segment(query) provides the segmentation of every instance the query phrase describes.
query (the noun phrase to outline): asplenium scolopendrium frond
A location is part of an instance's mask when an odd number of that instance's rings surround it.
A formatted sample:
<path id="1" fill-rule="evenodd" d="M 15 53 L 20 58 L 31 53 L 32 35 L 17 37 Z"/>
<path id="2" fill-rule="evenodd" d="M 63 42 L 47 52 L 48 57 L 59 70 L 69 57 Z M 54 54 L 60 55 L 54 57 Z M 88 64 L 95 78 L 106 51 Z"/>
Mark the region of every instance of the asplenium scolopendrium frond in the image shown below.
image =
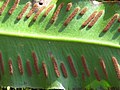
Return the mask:
<path id="1" fill-rule="evenodd" d="M 2 0 L 0 3 L 1 8 L 0 11 L 1 16 L 0 17 L 0 77 L 1 77 L 0 81 L 0 85 L 3 86 L 21 87 L 44 88 L 57 87 L 68 89 L 94 88 L 103 88 L 107 89 L 109 87 L 120 87 L 120 65 L 119 67 L 120 59 L 120 40 L 119 31 L 120 21 L 119 17 L 120 11 L 120 7 L 119 2 L 100 2 L 85 0 L 54 0 L 48 5 L 44 5 L 44 8 L 41 4 L 38 10 L 37 4 L 32 5 L 28 0 Z"/>

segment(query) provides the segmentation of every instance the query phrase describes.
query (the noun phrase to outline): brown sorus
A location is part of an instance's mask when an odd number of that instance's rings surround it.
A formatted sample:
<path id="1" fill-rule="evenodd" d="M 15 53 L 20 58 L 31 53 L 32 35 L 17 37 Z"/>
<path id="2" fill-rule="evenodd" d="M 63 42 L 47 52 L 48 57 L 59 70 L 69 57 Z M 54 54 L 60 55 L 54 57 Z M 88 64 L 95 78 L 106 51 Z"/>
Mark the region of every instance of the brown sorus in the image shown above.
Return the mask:
<path id="1" fill-rule="evenodd" d="M 49 6 L 49 9 L 48 7 L 43 16 L 46 17 L 52 9 L 54 6 L 53 4 Z"/>
<path id="2" fill-rule="evenodd" d="M 118 29 L 118 32 L 120 32 L 120 26 Z"/>
<path id="3" fill-rule="evenodd" d="M 62 64 L 60 66 L 64 77 L 67 78 L 68 76 L 66 69 L 64 65 L 64 63 L 60 63 Z"/>
<path id="4" fill-rule="evenodd" d="M 2 73 L 3 75 L 4 73 L 4 64 L 2 54 L 0 51 L 0 66 Z"/>
<path id="5" fill-rule="evenodd" d="M 13 75 L 13 69 L 12 60 L 10 58 L 8 62 L 9 66 L 9 69 L 10 75 Z"/>
<path id="6" fill-rule="evenodd" d="M 59 76 L 60 78 L 60 72 L 59 72 L 57 63 L 54 56 L 52 54 L 51 56 L 52 61 L 54 68 L 55 72 L 58 78 Z"/>
<path id="7" fill-rule="evenodd" d="M 98 11 L 94 11 L 89 17 L 82 25 L 82 27 L 84 27 L 96 16 L 97 12 Z"/>
<path id="8" fill-rule="evenodd" d="M 85 75 L 86 74 L 82 73 L 82 80 L 85 81 Z"/>
<path id="9" fill-rule="evenodd" d="M 68 58 L 68 61 L 73 75 L 76 77 L 78 76 L 78 74 L 74 66 L 73 61 L 71 57 L 71 56 L 66 57 Z"/>
<path id="10" fill-rule="evenodd" d="M 100 11 L 99 11 L 97 15 L 95 17 L 90 23 L 88 26 L 89 27 L 91 27 L 96 23 L 103 13 L 103 10 L 102 10 Z"/>
<path id="11" fill-rule="evenodd" d="M 20 20 L 23 16 L 24 14 L 31 4 L 29 1 L 23 8 L 19 15 L 18 15 L 17 19 Z"/>
<path id="12" fill-rule="evenodd" d="M 94 72 L 95 76 L 98 81 L 100 81 L 101 80 L 97 70 L 95 67 Z"/>
<path id="13" fill-rule="evenodd" d="M 86 63 L 86 60 L 84 56 L 81 57 L 82 63 L 82 64 L 86 73 L 88 77 L 90 76 L 90 72 Z"/>
<path id="14" fill-rule="evenodd" d="M 120 80 L 120 65 L 119 65 L 117 60 L 116 57 L 113 56 L 112 59 L 115 70 L 117 74 L 118 79 Z"/>
<path id="15" fill-rule="evenodd" d="M 61 3 L 58 7 L 53 16 L 51 20 L 52 25 L 55 21 L 56 21 L 61 10 L 64 5 L 64 3 Z"/>
<path id="16" fill-rule="evenodd" d="M 39 16 L 44 9 L 45 7 L 44 6 L 40 8 L 37 12 L 33 18 L 33 21 L 36 21 Z"/>
<path id="17" fill-rule="evenodd" d="M 120 22 L 120 18 L 119 16 L 118 22 Z"/>
<path id="18" fill-rule="evenodd" d="M 107 32 L 115 21 L 116 21 L 117 18 L 118 20 L 119 14 L 115 14 L 111 19 L 103 30 L 103 32 Z"/>
<path id="19" fill-rule="evenodd" d="M 66 11 L 70 11 L 72 7 L 72 3 L 71 2 L 67 4 Z"/>
<path id="20" fill-rule="evenodd" d="M 82 9 L 80 13 L 80 15 L 83 15 L 87 12 L 88 8 L 86 7 Z"/>
<path id="21" fill-rule="evenodd" d="M 67 26 L 70 22 L 76 15 L 80 9 L 78 6 L 76 9 L 75 7 L 75 10 L 71 13 L 73 14 L 69 14 L 71 15 L 65 20 L 64 25 L 65 26 Z"/>
<path id="22" fill-rule="evenodd" d="M 46 64 L 43 62 L 42 63 L 43 72 L 44 72 L 46 79 L 48 77 L 48 73 Z"/>
<path id="23" fill-rule="evenodd" d="M 100 60 L 100 65 L 102 69 L 104 74 L 105 74 L 107 80 L 108 78 L 108 73 L 107 72 L 105 63 L 103 59 Z"/>
<path id="24" fill-rule="evenodd" d="M 11 9 L 10 9 L 8 13 L 11 15 L 17 7 L 20 1 L 21 0 L 15 0 L 15 2 Z"/>
<path id="25" fill-rule="evenodd" d="M 30 61 L 28 60 L 26 61 L 26 65 L 27 71 L 29 76 L 32 76 L 32 70 L 30 65 Z"/>
<path id="26" fill-rule="evenodd" d="M 23 71 L 22 60 L 20 56 L 21 55 L 18 55 L 17 60 L 18 64 L 18 68 L 21 75 L 23 75 Z"/>
<path id="27" fill-rule="evenodd" d="M 0 9 L 0 14 L 1 16 L 3 12 L 8 5 L 10 1 L 11 0 L 6 0 Z"/>
<path id="28" fill-rule="evenodd" d="M 120 90 L 120 87 L 111 87 L 113 86 L 107 88 L 109 89 L 106 90 Z"/>
<path id="29" fill-rule="evenodd" d="M 26 16 L 26 18 L 29 18 L 35 11 L 38 7 L 38 5 L 39 4 L 35 3 L 32 8 Z"/>
<path id="30" fill-rule="evenodd" d="M 38 64 L 38 60 L 37 56 L 35 52 L 32 52 L 32 56 L 34 61 L 34 67 L 37 73 L 38 73 L 39 75 L 40 71 Z"/>

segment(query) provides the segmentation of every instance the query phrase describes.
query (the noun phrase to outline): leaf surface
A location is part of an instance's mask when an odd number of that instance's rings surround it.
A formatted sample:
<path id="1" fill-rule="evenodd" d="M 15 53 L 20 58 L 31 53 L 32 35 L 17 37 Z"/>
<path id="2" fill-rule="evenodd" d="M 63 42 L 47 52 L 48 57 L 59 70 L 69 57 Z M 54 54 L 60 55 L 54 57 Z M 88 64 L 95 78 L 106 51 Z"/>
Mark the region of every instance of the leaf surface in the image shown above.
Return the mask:
<path id="1" fill-rule="evenodd" d="M 45 10 L 43 10 L 38 19 L 34 23 L 33 19 L 35 12 L 28 20 L 26 17 L 27 13 L 29 12 L 31 8 L 28 9 L 22 18 L 22 19 L 18 20 L 16 19 L 22 9 L 29 0 L 21 0 L 18 6 L 12 14 L 13 15 L 9 15 L 8 12 L 13 5 L 16 0 L 11 0 L 9 4 L 3 13 L 0 17 L 0 48 L 2 59 L 0 60 L 1 74 L 1 79 L 0 84 L 4 86 L 23 87 L 31 87 L 48 88 L 53 84 L 57 86 L 60 82 L 65 89 L 84 88 L 99 88 L 104 87 L 102 88 L 113 87 L 120 87 L 119 75 L 120 71 L 119 63 L 120 63 L 119 56 L 120 52 L 119 48 L 120 38 L 118 30 L 120 24 L 116 19 L 115 21 L 107 32 L 103 32 L 103 30 L 111 19 L 116 13 L 120 15 L 120 11 L 119 9 L 120 5 L 117 3 L 112 3 L 104 2 L 98 5 L 88 0 L 60 0 L 56 1 L 56 0 L 52 1 L 50 5 L 54 3 L 54 8 L 50 12 L 47 17 L 43 17 L 44 12 L 46 11 L 49 6 L 47 6 Z M 100 11 L 103 10 L 103 13 L 96 23 L 90 28 L 88 26 L 81 28 L 82 25 L 89 17 L 94 11 Z M 72 19 L 68 25 L 66 26 L 63 25 L 65 21 L 74 11 L 76 7 L 80 7 L 80 11 Z M 63 1 L 64 5 L 61 9 L 55 22 L 51 25 L 51 19 L 59 6 Z M 19 66 L 17 62 L 18 55 L 22 58 L 23 75 L 20 74 Z M 33 59 L 32 52 L 35 52 L 38 60 L 37 64 L 40 70 L 39 75 L 36 71 L 36 65 Z M 88 68 L 90 72 L 90 76 L 87 76 L 86 69 L 82 62 L 82 56 L 84 56 L 86 60 L 87 70 Z M 100 64 L 102 58 L 106 66 L 106 70 L 108 77 L 106 80 L 106 76 Z M 44 70 L 42 66 L 42 62 L 46 63 L 48 73 L 48 77 L 46 79 Z M 63 63 L 66 69 L 67 74 L 67 78 L 65 78 L 61 68 L 61 63 Z M 84 7 L 88 7 L 88 10 L 83 16 L 79 15 L 80 12 Z M 66 12 L 66 7 L 69 2 L 72 2 L 72 7 L 70 11 Z M 27 70 L 27 61 L 30 61 L 31 72 L 32 76 L 29 76 L 29 70 Z M 13 73 L 14 74 L 10 75 L 11 70 L 10 69 L 10 64 L 8 63 L 11 58 L 13 69 Z M 118 64 L 114 66 L 113 60 L 112 62 L 114 56 L 117 60 Z M 52 63 L 54 58 L 57 64 L 57 67 Z M 73 66 L 68 61 L 72 58 Z M 4 65 L 4 75 L 2 72 L 2 65 Z M 95 69 L 98 73 L 99 77 L 95 75 Z M 60 73 L 60 76 L 57 77 L 56 71 Z M 1 7 L 5 0 L 0 2 Z M 116 70 L 116 66 L 119 69 L 119 70 Z M 97 80 L 100 79 L 100 81 Z"/>

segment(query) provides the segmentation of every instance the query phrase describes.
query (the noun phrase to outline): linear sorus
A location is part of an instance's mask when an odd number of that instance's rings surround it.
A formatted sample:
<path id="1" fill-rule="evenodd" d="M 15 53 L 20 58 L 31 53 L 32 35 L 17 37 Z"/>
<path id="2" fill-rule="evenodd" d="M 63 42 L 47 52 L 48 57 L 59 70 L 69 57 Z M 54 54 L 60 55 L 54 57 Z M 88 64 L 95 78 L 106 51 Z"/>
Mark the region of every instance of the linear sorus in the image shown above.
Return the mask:
<path id="1" fill-rule="evenodd" d="M 70 11 L 72 7 L 72 3 L 71 2 L 67 4 L 66 11 Z"/>
<path id="2" fill-rule="evenodd" d="M 4 64 L 2 56 L 2 53 L 0 51 L 0 66 L 2 73 L 3 75 L 4 73 Z"/>
<path id="3" fill-rule="evenodd" d="M 96 23 L 103 13 L 103 10 L 99 11 L 98 13 L 93 20 L 89 23 L 88 27 L 91 27 Z"/>
<path id="4" fill-rule="evenodd" d="M 18 64 L 18 68 L 21 75 L 23 75 L 23 71 L 22 60 L 20 56 L 21 55 L 18 55 L 17 60 Z"/>
<path id="5" fill-rule="evenodd" d="M 28 60 L 26 61 L 26 65 L 27 71 L 29 76 L 32 76 L 32 70 L 30 65 L 30 61 Z"/>
<path id="6" fill-rule="evenodd" d="M 68 58 L 68 60 L 70 67 L 72 71 L 72 73 L 76 78 L 78 75 L 78 74 L 74 66 L 72 58 L 70 56 L 66 57 Z"/>
<path id="7" fill-rule="evenodd" d="M 9 69 L 10 75 L 13 75 L 13 69 L 12 60 L 10 58 L 8 62 L 9 66 Z"/>
<path id="8" fill-rule="evenodd" d="M 29 18 L 34 12 L 38 7 L 38 5 L 39 4 L 35 3 L 32 8 L 26 16 L 26 18 Z"/>
<path id="9" fill-rule="evenodd" d="M 43 16 L 46 17 L 53 8 L 55 6 L 53 4 L 49 6 L 45 12 Z"/>
<path id="10" fill-rule="evenodd" d="M 83 15 L 87 12 L 88 8 L 86 7 L 82 9 L 80 13 L 80 15 Z"/>
<path id="11" fill-rule="evenodd" d="M 120 26 L 118 29 L 118 32 L 120 32 Z"/>
<path id="12" fill-rule="evenodd" d="M 8 13 L 11 15 L 17 7 L 20 1 L 21 0 L 15 0 L 15 2 L 11 9 L 10 9 Z"/>
<path id="13" fill-rule="evenodd" d="M 119 16 L 118 22 L 120 22 L 120 18 Z"/>
<path id="14" fill-rule="evenodd" d="M 82 80 L 85 81 L 85 75 L 86 74 L 82 73 Z"/>
<path id="15" fill-rule="evenodd" d="M 52 62 L 54 66 L 55 74 L 56 72 L 57 77 L 60 77 L 60 72 L 59 72 L 57 63 L 54 56 L 52 54 L 51 56 Z"/>
<path id="16" fill-rule="evenodd" d="M 51 20 L 51 23 L 54 23 L 56 21 L 61 10 L 64 5 L 64 3 L 61 3 L 58 7 L 53 16 Z"/>
<path id="17" fill-rule="evenodd" d="M 100 60 L 100 65 L 102 69 L 104 74 L 105 74 L 107 80 L 108 78 L 108 73 L 107 72 L 105 63 L 103 59 Z"/>
<path id="18" fill-rule="evenodd" d="M 48 77 L 48 73 L 46 64 L 43 62 L 42 63 L 43 72 L 44 72 L 46 79 Z"/>
<path id="19" fill-rule="evenodd" d="M 109 89 L 106 90 L 120 90 L 120 87 L 111 87 L 113 86 L 107 88 Z"/>
<path id="20" fill-rule="evenodd" d="M 10 1 L 11 0 L 6 0 L 0 9 L 0 14 L 1 16 L 3 12 L 8 5 Z"/>
<path id="21" fill-rule="evenodd" d="M 94 74 L 97 80 L 100 81 L 101 80 L 97 70 L 95 67 L 94 72 Z"/>
<path id="22" fill-rule="evenodd" d="M 113 64 L 115 68 L 115 70 L 117 74 L 118 79 L 120 80 L 120 65 L 118 63 L 117 59 L 114 57 L 112 57 Z"/>
<path id="23" fill-rule="evenodd" d="M 40 8 L 37 12 L 33 18 L 33 21 L 36 21 L 38 17 L 45 8 L 44 6 Z"/>
<path id="24" fill-rule="evenodd" d="M 86 63 L 86 60 L 84 56 L 81 57 L 82 63 L 82 64 L 87 75 L 88 76 L 90 76 L 90 69 L 89 71 L 88 67 Z"/>
<path id="25" fill-rule="evenodd" d="M 65 20 L 64 25 L 65 26 L 67 26 L 70 22 L 76 15 L 80 9 L 78 6 L 76 9 L 75 7 L 75 10 L 71 13 L 73 14 L 69 14 L 71 15 Z"/>
<path id="26" fill-rule="evenodd" d="M 64 77 L 67 78 L 68 76 L 66 69 L 64 65 L 64 63 L 60 63 L 62 64 L 60 66 Z"/>
<path id="27" fill-rule="evenodd" d="M 82 25 L 82 27 L 84 27 L 96 16 L 97 12 L 98 11 L 94 11 L 89 17 Z"/>
<path id="28" fill-rule="evenodd" d="M 103 28 L 103 32 L 107 32 L 115 21 L 116 21 L 117 18 L 118 20 L 119 14 L 115 14 L 112 18 L 108 23 L 104 29 Z"/>
<path id="29" fill-rule="evenodd" d="M 23 8 L 19 15 L 18 15 L 17 19 L 20 20 L 24 14 L 31 4 L 29 1 Z"/>
<path id="30" fill-rule="evenodd" d="M 37 56 L 35 52 L 32 52 L 32 56 L 34 61 L 34 65 L 35 69 L 38 74 L 40 73 L 40 69 L 38 65 L 38 60 Z"/>

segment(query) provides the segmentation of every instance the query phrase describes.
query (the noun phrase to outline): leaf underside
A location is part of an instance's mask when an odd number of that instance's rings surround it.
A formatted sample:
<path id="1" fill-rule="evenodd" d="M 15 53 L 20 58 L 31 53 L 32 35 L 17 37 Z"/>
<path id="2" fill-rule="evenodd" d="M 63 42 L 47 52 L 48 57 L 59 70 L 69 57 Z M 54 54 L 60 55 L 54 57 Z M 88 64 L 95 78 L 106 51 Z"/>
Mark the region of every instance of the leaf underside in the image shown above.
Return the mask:
<path id="1" fill-rule="evenodd" d="M 52 87 L 52 83 L 53 84 L 57 85 L 58 81 L 65 89 L 86 88 L 99 88 L 104 87 L 102 88 L 115 87 L 120 87 L 120 65 L 119 67 L 120 59 L 120 49 L 119 51 L 120 45 L 120 38 L 118 30 L 120 26 L 120 22 L 116 21 L 118 20 L 117 18 L 107 32 L 102 32 L 108 23 L 115 14 L 120 14 L 120 5 L 116 2 L 112 3 L 108 2 L 104 2 L 98 5 L 93 3 L 88 0 L 58 0 L 60 1 L 53 0 L 49 6 L 45 8 L 39 16 L 36 21 L 33 21 L 35 14 L 34 12 L 31 17 L 27 19 L 26 16 L 28 12 L 29 12 L 31 8 L 29 8 L 20 20 L 16 19 L 22 9 L 26 4 L 30 0 L 21 0 L 18 6 L 12 14 L 13 15 L 9 15 L 8 12 L 13 5 L 16 0 L 11 0 L 9 4 L 0 17 L 0 76 L 0 85 L 3 86 L 22 87 L 43 88 L 47 88 Z M 89 17 L 94 11 L 100 11 L 103 10 L 103 14 L 99 18 L 95 24 L 89 29 L 88 25 L 83 28 L 82 25 Z M 80 7 L 80 10 L 72 19 L 66 27 L 64 24 L 65 20 L 69 17 L 71 13 L 73 13 L 76 7 Z M 54 14 L 59 6 L 63 1 L 64 6 L 61 8 L 57 18 L 53 24 L 51 23 L 51 19 Z M 51 4 L 54 4 L 54 6 L 47 16 L 48 17 L 43 17 L 44 13 Z M 89 9 L 83 16 L 79 15 L 80 11 L 85 7 Z M 66 11 L 66 5 L 71 2 L 72 6 L 70 11 Z M 22 65 L 20 66 L 18 62 L 18 56 L 22 57 L 21 58 Z M 101 66 L 101 59 L 104 63 L 105 69 Z M 61 64 L 64 64 L 66 71 L 66 73 L 62 68 Z M 5 0 L 0 1 L 0 6 L 2 6 Z M 40 72 L 38 73 L 36 72 L 39 67 Z M 43 65 L 43 61 L 46 66 L 46 68 Z M 86 63 L 82 62 L 86 59 Z M 46 72 L 49 75 L 46 77 Z M 106 71 L 107 75 L 105 74 L 104 70 Z M 90 72 L 89 76 L 87 71 Z M 68 75 L 65 77 L 65 73 Z M 27 64 L 29 60 L 29 65 Z M 19 70 L 22 68 L 24 70 Z M 116 59 L 117 65 L 115 62 Z M 32 55 L 34 51 L 34 55 Z M 83 57 L 85 58 L 83 61 Z M 20 72 L 24 72 L 21 74 Z"/>

